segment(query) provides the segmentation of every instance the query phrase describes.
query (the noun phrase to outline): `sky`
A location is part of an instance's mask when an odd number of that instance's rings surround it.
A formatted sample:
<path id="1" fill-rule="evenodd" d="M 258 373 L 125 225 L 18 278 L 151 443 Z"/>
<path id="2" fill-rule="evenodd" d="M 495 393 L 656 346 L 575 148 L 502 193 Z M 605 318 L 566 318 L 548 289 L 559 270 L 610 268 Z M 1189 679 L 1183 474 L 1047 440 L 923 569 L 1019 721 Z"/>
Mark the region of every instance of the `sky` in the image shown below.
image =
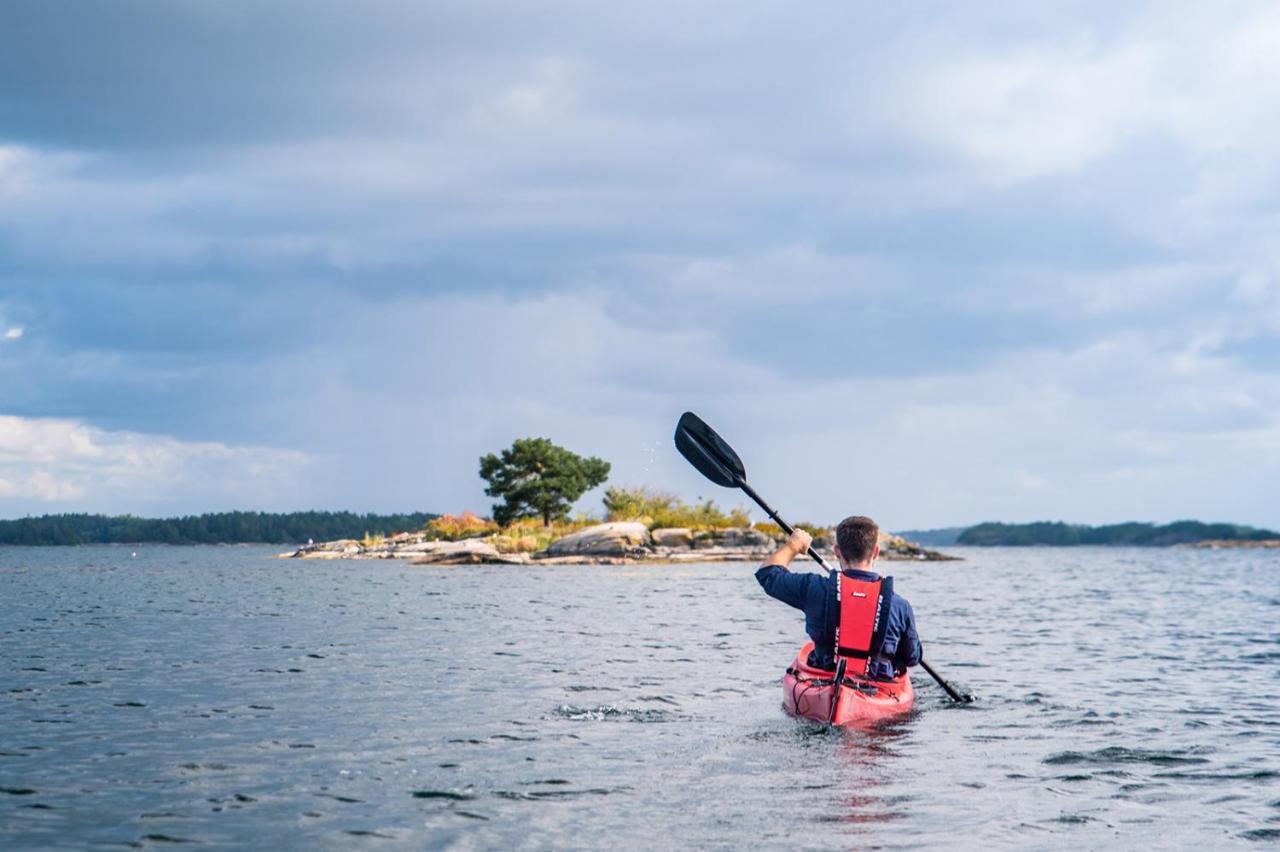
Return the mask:
<path id="1" fill-rule="evenodd" d="M 1192 518 L 1280 526 L 1280 157 L 1280 7 L 1269 3 L 779 3 L 571 3 L 270 2 L 58 4 L 15 0 L 0 10 L 0 517 L 70 511 L 167 515 L 224 509 L 488 512 L 477 458 L 533 435 L 612 462 L 611 485 L 642 485 L 733 506 L 742 496 L 703 481 L 674 451 L 670 434 L 681 411 L 695 410 L 739 450 L 753 486 L 788 517 L 826 523 L 860 512 L 896 529 L 1046 519 L 1085 523 Z M 597 489 L 578 508 L 599 511 Z"/>

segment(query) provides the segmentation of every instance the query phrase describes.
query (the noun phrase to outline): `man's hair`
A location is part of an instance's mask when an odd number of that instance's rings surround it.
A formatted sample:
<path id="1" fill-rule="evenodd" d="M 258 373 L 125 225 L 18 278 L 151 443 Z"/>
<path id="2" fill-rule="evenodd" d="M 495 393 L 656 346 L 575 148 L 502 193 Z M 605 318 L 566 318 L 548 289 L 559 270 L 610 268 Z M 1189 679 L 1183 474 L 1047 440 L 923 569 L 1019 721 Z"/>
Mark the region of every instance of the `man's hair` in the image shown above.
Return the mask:
<path id="1" fill-rule="evenodd" d="M 839 523 L 836 529 L 837 544 L 846 562 L 852 565 L 863 563 L 871 557 L 879 538 L 879 528 L 875 521 L 866 516 L 852 516 L 846 518 Z"/>

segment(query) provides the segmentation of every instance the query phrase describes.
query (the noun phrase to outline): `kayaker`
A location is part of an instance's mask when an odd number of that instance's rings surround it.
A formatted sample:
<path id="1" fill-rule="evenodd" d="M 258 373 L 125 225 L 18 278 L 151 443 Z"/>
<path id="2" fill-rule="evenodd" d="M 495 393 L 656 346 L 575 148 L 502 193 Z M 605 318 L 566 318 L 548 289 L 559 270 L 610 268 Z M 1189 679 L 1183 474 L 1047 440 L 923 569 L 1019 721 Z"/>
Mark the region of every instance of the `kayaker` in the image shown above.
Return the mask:
<path id="1" fill-rule="evenodd" d="M 846 609 L 846 612 L 858 612 L 864 623 L 860 625 L 844 624 L 839 627 L 845 635 L 870 630 L 872 620 L 877 623 L 866 664 L 867 677 L 887 681 L 920 662 L 921 651 L 913 611 L 907 600 L 892 592 L 892 578 L 882 578 L 872 570 L 880 554 L 878 525 L 869 517 L 853 516 L 842 520 L 836 529 L 835 554 L 850 587 L 878 589 L 882 599 L 862 610 Z M 832 570 L 826 575 L 789 572 L 788 567 L 794 559 L 807 552 L 812 542 L 812 535 L 798 528 L 755 574 L 766 594 L 805 612 L 806 631 L 815 644 L 808 661 L 809 666 L 830 670 L 836 669 L 835 641 L 841 608 L 838 592 L 839 572 Z"/>

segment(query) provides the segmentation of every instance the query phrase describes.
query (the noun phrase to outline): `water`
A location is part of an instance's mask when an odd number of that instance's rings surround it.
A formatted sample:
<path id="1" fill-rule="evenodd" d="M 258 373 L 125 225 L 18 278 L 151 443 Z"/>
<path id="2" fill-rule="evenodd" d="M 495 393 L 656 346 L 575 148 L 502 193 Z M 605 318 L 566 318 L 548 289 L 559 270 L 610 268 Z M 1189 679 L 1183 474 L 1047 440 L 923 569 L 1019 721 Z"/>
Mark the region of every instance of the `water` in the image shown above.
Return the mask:
<path id="1" fill-rule="evenodd" d="M 0 549 L 0 848 L 72 848 L 181 841 L 260 848 L 723 848 L 1225 846 L 1275 844 L 1280 829 L 1280 553 L 1170 550 L 1052 549 L 963 551 L 966 563 L 890 564 L 899 591 L 913 601 L 934 667 L 980 697 L 977 704 L 957 708 L 920 672 L 918 709 L 909 718 L 875 731 L 832 731 L 791 720 L 780 712 L 780 676 L 802 639 L 800 614 L 760 594 L 749 566 L 413 568 L 397 562 L 277 562 L 261 547 Z"/>

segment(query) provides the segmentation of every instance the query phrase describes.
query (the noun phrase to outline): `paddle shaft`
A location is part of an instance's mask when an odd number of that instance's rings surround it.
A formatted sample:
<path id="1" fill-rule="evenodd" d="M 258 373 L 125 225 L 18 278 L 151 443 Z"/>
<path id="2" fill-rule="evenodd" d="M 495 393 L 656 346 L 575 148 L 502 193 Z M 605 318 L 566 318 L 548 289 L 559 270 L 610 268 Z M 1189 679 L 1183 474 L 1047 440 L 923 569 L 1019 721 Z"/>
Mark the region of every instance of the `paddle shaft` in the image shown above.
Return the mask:
<path id="1" fill-rule="evenodd" d="M 795 530 L 783 520 L 773 508 L 769 506 L 751 486 L 741 476 L 734 476 L 739 488 L 760 506 L 772 520 L 782 528 L 788 536 Z M 944 690 L 952 700 L 958 703 L 967 703 L 972 701 L 972 697 L 961 694 L 942 678 L 922 657 L 920 661 L 921 665 L 925 670 Z M 816 551 L 811 548 L 807 552 L 821 567 L 827 568 L 826 564 Z M 831 712 L 833 719 L 840 691 L 839 687 L 840 679 L 838 675 L 835 695 L 833 699 Z"/>
<path id="2" fill-rule="evenodd" d="M 789 537 L 794 531 L 793 527 L 780 517 L 776 511 L 766 503 L 742 477 L 735 477 L 739 488 L 758 504 L 775 523 L 777 523 Z M 828 568 L 825 562 L 813 548 L 809 548 L 807 554 L 815 560 L 822 568 Z"/>
<path id="3" fill-rule="evenodd" d="M 843 686 L 847 660 L 842 658 L 839 662 L 837 668 L 834 678 L 834 685 L 832 698 L 829 710 L 828 724 L 834 724 L 841 695 Z"/>
<path id="4" fill-rule="evenodd" d="M 921 665 L 947 693 L 956 703 L 967 703 L 973 701 L 972 696 L 963 695 L 959 693 L 934 671 L 930 665 L 924 660 L 922 655 L 920 662 Z"/>

